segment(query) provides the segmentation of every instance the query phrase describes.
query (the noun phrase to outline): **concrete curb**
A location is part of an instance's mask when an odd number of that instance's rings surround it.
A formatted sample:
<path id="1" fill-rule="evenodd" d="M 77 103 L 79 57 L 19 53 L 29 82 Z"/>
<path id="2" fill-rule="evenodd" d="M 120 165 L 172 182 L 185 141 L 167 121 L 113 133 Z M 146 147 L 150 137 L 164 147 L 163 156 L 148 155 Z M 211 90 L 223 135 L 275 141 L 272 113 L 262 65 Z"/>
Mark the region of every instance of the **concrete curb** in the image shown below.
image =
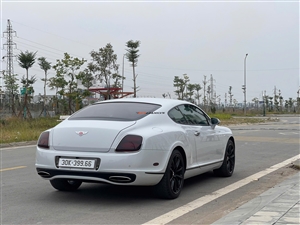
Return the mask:
<path id="1" fill-rule="evenodd" d="M 0 148 L 6 148 L 10 147 L 23 146 L 32 145 L 36 145 L 37 143 L 36 139 L 35 141 L 31 141 L 19 142 L 6 143 L 0 144 Z"/>

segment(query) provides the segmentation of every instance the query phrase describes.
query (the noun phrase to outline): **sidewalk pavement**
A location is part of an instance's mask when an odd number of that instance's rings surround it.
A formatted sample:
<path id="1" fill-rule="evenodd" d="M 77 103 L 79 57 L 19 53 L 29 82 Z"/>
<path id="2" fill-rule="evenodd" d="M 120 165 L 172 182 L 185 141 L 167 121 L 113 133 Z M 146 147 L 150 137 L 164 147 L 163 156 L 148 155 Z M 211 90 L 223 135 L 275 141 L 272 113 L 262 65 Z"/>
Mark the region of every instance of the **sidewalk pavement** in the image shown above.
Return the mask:
<path id="1" fill-rule="evenodd" d="M 214 225 L 279 225 L 296 224 L 300 225 L 300 171 L 281 183 L 277 185 L 233 211 L 217 221 L 212 224 Z"/>

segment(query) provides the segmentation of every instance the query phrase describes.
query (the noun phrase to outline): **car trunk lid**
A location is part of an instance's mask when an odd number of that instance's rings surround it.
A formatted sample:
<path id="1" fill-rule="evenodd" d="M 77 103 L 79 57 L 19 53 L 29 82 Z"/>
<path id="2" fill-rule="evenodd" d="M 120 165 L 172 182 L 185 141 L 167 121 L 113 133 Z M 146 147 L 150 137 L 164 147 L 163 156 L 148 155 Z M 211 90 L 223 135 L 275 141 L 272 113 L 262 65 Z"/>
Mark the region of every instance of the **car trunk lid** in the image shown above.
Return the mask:
<path id="1" fill-rule="evenodd" d="M 55 150 L 71 151 L 104 152 L 108 152 L 113 142 L 121 130 L 123 130 L 135 124 L 135 121 L 113 121 L 79 120 L 65 121 L 57 126 L 52 130 L 52 143 Z"/>

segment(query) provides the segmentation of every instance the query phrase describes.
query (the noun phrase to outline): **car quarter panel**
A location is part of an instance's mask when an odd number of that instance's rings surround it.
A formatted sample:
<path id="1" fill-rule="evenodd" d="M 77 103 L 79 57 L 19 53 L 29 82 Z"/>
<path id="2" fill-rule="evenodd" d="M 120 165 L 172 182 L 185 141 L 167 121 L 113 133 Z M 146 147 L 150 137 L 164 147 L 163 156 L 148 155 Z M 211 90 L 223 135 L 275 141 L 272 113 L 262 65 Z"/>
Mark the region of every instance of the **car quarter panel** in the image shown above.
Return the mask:
<path id="1" fill-rule="evenodd" d="M 167 165 L 167 163 L 172 152 L 176 147 L 180 147 L 184 150 L 185 154 L 187 167 L 194 166 L 197 164 L 196 154 L 195 143 L 194 139 L 190 136 L 188 126 L 174 123 L 167 115 L 150 115 L 140 121 L 138 121 L 135 125 L 124 130 L 119 134 L 112 146 L 112 150 L 115 149 L 124 136 L 128 134 L 139 135 L 143 137 L 142 150 L 147 151 L 155 150 L 160 151 L 168 151 L 168 154 L 165 160 L 163 172 Z M 152 121 L 151 117 L 157 118 Z"/>

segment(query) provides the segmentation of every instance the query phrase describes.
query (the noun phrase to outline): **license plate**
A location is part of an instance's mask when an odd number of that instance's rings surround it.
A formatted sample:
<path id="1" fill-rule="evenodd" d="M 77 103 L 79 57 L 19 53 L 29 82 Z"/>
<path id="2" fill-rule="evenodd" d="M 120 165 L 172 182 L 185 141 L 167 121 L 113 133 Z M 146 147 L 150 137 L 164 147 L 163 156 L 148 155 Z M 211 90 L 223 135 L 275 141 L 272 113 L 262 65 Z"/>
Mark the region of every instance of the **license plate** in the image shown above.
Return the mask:
<path id="1" fill-rule="evenodd" d="M 60 167 L 71 168 L 79 168 L 90 169 L 94 169 L 95 167 L 95 160 L 91 159 L 79 159 L 63 158 L 59 158 L 58 166 Z"/>

